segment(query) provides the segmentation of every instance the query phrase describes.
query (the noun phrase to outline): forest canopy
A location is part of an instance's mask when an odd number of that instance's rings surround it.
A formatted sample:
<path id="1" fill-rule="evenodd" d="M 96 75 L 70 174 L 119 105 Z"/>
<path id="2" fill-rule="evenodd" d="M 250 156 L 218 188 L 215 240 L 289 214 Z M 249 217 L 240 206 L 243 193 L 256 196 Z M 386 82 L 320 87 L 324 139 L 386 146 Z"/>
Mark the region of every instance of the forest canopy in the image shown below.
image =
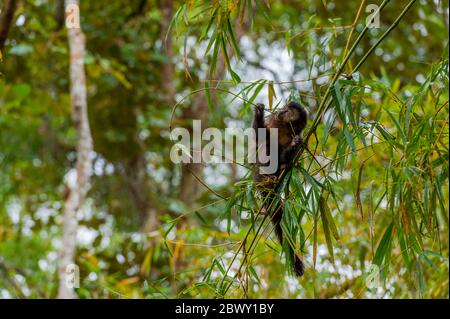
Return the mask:
<path id="1" fill-rule="evenodd" d="M 449 298 L 449 152 L 449 65 L 448 61 L 449 1 L 428 1 L 246 0 L 150 0 L 126 1 L 2 0 L 0 11 L 0 298 Z M 212 162 L 174 163 L 173 152 L 191 160 L 199 154 L 198 144 L 180 145 L 173 137 L 174 128 L 183 128 L 195 140 L 195 121 L 201 124 L 200 132 L 213 127 L 225 139 L 232 129 L 249 129 L 257 103 L 263 103 L 269 117 L 291 101 L 306 109 L 308 121 L 293 159 L 274 183 L 272 199 L 263 198 L 253 177 L 256 165 L 219 156 Z M 277 242 L 269 208 L 278 204 L 282 211 L 283 241 Z M 297 277 L 292 273 L 293 251 L 305 264 L 304 276 Z M 66 282 L 69 275 L 75 276 L 70 285 Z M 219 141 L 221 151 L 228 148 Z"/>

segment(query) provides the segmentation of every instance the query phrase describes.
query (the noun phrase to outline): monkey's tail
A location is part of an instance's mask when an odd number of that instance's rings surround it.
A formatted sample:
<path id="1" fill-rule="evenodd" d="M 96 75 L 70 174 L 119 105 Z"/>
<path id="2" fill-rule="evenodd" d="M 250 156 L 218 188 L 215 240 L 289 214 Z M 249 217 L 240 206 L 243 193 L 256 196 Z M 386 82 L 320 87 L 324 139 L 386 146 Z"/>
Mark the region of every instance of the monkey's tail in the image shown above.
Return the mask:
<path id="1" fill-rule="evenodd" d="M 281 221 L 283 212 L 283 205 L 280 203 L 272 216 L 271 219 L 274 225 L 275 235 L 276 233 L 277 238 L 281 245 L 283 245 L 283 233 L 281 225 Z M 293 266 L 293 270 L 296 275 L 300 277 L 304 274 L 304 264 L 301 258 L 297 254 L 291 246 L 292 245 L 288 245 L 289 249 L 289 255 L 286 257 L 293 261 L 292 262 Z"/>

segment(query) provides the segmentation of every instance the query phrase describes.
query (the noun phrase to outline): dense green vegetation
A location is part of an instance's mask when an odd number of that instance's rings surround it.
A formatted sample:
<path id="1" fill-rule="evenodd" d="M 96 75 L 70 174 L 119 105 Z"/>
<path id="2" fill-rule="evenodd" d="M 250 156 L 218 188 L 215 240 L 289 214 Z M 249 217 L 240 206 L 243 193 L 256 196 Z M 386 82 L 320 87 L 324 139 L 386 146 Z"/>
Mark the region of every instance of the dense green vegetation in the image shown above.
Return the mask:
<path id="1" fill-rule="evenodd" d="M 408 298 L 449 298 L 448 256 L 449 250 L 448 124 L 449 118 L 448 1 L 376 1 L 380 8 L 378 28 L 366 28 L 367 1 L 290 0 L 276 1 L 246 0 L 186 1 L 80 1 L 81 26 L 86 37 L 85 64 L 90 125 L 94 148 L 91 188 L 79 215 L 75 262 L 80 268 L 80 288 L 75 290 L 79 298 Z M 65 193 L 75 170 L 77 136 L 71 117 L 68 37 L 66 28 L 60 24 L 59 1 L 31 0 L 19 2 L 2 54 L 0 73 L 0 298 L 56 298 L 58 289 L 57 263 L 61 242 Z M 260 213 L 262 200 L 258 197 L 249 165 L 229 164 L 182 165 L 171 162 L 170 128 L 189 127 L 193 119 L 202 119 L 202 127 L 249 127 L 254 103 L 263 103 L 272 110 L 292 99 L 306 106 L 310 117 L 304 137 L 307 142 L 276 188 L 284 202 L 283 227 L 288 237 L 283 248 L 276 242 L 268 216 Z M 290 275 L 285 256 L 289 243 L 302 253 L 307 272 L 300 279 Z M 151 218 L 149 229 L 141 227 Z"/>

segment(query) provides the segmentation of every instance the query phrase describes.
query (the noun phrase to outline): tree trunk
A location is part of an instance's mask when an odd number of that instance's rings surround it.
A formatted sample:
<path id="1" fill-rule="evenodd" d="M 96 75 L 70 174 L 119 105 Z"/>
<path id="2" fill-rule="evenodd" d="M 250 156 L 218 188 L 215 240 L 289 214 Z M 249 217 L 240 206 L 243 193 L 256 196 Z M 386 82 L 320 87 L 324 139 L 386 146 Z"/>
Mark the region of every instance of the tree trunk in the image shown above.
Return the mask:
<path id="1" fill-rule="evenodd" d="M 141 228 L 141 231 L 146 232 L 152 231 L 158 228 L 160 224 L 156 209 L 151 205 L 152 199 L 150 195 L 151 189 L 150 190 L 147 180 L 148 178 L 144 153 L 143 151 L 134 158 L 126 162 L 124 169 L 126 180 L 137 211 L 138 210 Z"/>
<path id="2" fill-rule="evenodd" d="M 3 52 L 5 42 L 7 38 L 15 12 L 17 8 L 18 2 L 18 0 L 4 0 L 4 4 L 1 11 L 0 18 L 0 51 Z"/>
<path id="3" fill-rule="evenodd" d="M 64 25 L 65 19 L 65 0 L 57 0 L 56 4 L 55 15 L 56 24 L 55 31 L 58 31 L 62 29 Z"/>
<path id="4" fill-rule="evenodd" d="M 81 28 L 68 28 L 68 39 L 70 50 L 70 84 L 72 118 L 77 134 L 77 142 L 76 149 L 77 153 L 76 170 L 76 181 L 75 185 L 69 185 L 70 191 L 64 206 L 63 236 L 60 251 L 60 255 L 58 271 L 59 277 L 59 285 L 58 298 L 65 299 L 76 297 L 73 286 L 69 284 L 71 279 L 67 267 L 74 264 L 76 244 L 77 222 L 77 213 L 82 207 L 87 193 L 90 187 L 90 179 L 92 162 L 91 158 L 93 150 L 91 133 L 88 120 L 87 97 L 84 65 L 85 45 L 85 38 Z M 73 5 L 78 6 L 78 0 L 67 0 L 65 5 Z M 79 15 L 78 10 L 71 13 Z"/>
<path id="5" fill-rule="evenodd" d="M 163 79 L 162 85 L 163 91 L 163 100 L 167 103 L 169 108 L 174 101 L 175 86 L 174 83 L 174 69 L 173 60 L 174 56 L 173 49 L 172 37 L 169 31 L 170 23 L 173 17 L 173 0 L 161 0 L 161 11 L 162 15 L 161 28 L 161 33 L 160 35 L 163 46 L 167 60 L 163 67 L 163 73 L 162 71 Z"/>

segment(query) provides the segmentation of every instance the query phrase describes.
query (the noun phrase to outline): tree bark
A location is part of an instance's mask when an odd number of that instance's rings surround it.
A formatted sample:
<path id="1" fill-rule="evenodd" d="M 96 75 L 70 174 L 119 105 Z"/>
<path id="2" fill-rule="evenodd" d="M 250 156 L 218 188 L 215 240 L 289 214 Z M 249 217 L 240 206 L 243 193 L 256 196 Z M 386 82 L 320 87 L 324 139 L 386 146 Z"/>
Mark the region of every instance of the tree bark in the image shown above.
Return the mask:
<path id="1" fill-rule="evenodd" d="M 55 31 L 58 31 L 62 29 L 64 25 L 65 19 L 65 0 L 57 0 L 56 3 L 55 16 L 56 24 Z"/>
<path id="2" fill-rule="evenodd" d="M 170 25 L 173 15 L 173 0 L 162 0 L 161 3 L 161 11 L 162 15 L 160 36 L 163 46 L 167 60 L 163 65 L 162 80 L 163 98 L 166 103 L 171 104 L 174 102 L 174 95 L 175 91 L 174 76 L 175 78 L 173 61 L 174 57 L 173 48 L 172 36 L 169 32 Z M 173 105 L 169 105 L 170 108 Z"/>
<path id="3" fill-rule="evenodd" d="M 151 205 L 152 199 L 150 195 L 151 189 L 149 189 L 145 157 L 143 151 L 134 158 L 126 162 L 124 169 L 126 181 L 138 213 L 142 232 L 148 232 L 153 231 L 159 227 L 160 223 L 156 209 Z"/>
<path id="4" fill-rule="evenodd" d="M 87 98 L 85 72 L 84 67 L 85 43 L 85 38 L 81 28 L 70 28 L 68 31 L 68 39 L 70 50 L 70 86 L 72 118 L 77 134 L 77 142 L 76 181 L 75 185 L 69 185 L 70 191 L 64 206 L 63 235 L 60 251 L 60 255 L 58 271 L 59 277 L 59 283 L 58 298 L 64 299 L 75 298 L 74 288 L 67 284 L 69 279 L 67 269 L 69 265 L 74 264 L 76 245 L 76 236 L 78 224 L 77 219 L 77 214 L 82 208 L 87 193 L 90 187 L 90 180 L 92 161 L 92 154 L 93 150 L 91 133 L 88 120 Z M 67 0 L 65 5 L 74 5 L 78 6 L 78 0 Z"/>
<path id="5" fill-rule="evenodd" d="M 4 0 L 4 4 L 1 11 L 0 18 L 0 51 L 3 52 L 4 47 L 14 16 L 16 10 L 18 5 L 18 0 Z"/>

